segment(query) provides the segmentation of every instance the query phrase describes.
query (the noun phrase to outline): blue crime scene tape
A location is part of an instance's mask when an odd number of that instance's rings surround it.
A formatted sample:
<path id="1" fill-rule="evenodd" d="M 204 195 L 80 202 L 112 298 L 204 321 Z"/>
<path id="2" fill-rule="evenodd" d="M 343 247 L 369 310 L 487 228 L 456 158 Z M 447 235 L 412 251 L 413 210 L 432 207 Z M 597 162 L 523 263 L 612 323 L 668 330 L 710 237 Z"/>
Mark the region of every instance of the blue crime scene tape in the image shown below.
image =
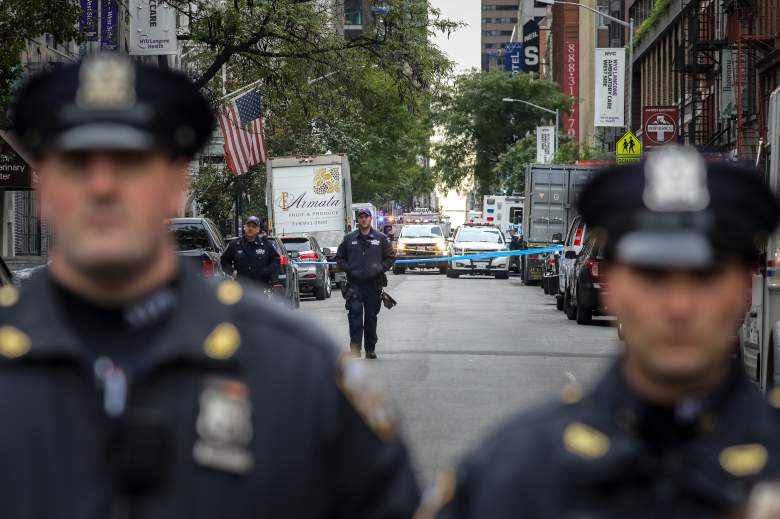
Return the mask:
<path id="1" fill-rule="evenodd" d="M 444 257 L 406 260 L 396 260 L 395 263 L 400 264 L 411 263 L 415 264 L 426 263 L 437 263 L 455 261 L 488 259 L 500 257 L 509 257 L 544 253 L 560 251 L 564 247 L 558 246 L 553 247 L 521 250 L 507 251 L 499 251 L 492 253 L 486 253 L 455 256 Z M 335 265 L 335 262 L 304 262 L 294 261 L 299 265 L 320 265 L 322 264 Z"/>

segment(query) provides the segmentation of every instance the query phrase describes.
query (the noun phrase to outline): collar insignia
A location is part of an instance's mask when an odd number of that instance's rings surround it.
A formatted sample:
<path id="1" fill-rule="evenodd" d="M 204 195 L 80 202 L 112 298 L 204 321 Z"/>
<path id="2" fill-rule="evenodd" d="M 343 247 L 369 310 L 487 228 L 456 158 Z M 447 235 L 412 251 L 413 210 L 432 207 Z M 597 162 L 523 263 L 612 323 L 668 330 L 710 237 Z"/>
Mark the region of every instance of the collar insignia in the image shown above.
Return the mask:
<path id="1" fill-rule="evenodd" d="M 723 469 L 735 476 L 747 476 L 757 474 L 763 469 L 766 464 L 768 456 L 767 450 L 763 445 L 757 444 L 745 444 L 726 448 L 720 453 L 719 460 Z"/>
<path id="2" fill-rule="evenodd" d="M 243 295 L 243 288 L 237 281 L 224 281 L 217 286 L 217 298 L 222 304 L 230 306 L 239 302 Z"/>
<path id="3" fill-rule="evenodd" d="M 214 379 L 209 381 L 200 396 L 200 408 L 196 423 L 198 438 L 193 447 L 193 458 L 200 465 L 237 474 L 246 474 L 254 468 L 254 459 L 250 449 L 253 432 L 251 417 L 252 411 L 248 387 L 240 381 L 223 379 Z"/>
<path id="4" fill-rule="evenodd" d="M 80 68 L 79 87 L 77 93 L 77 104 L 82 108 L 88 110 L 123 110 L 132 107 L 136 100 L 135 85 L 135 73 L 132 62 L 128 59 L 118 55 L 108 54 L 101 54 L 84 60 Z"/>
<path id="5" fill-rule="evenodd" d="M 563 439 L 565 448 L 570 452 L 586 460 L 594 460 L 602 457 L 610 450 L 610 442 L 608 437 L 599 431 L 589 426 L 579 422 L 574 422 L 566 427 Z"/>
<path id="6" fill-rule="evenodd" d="M 238 330 L 232 323 L 220 323 L 204 341 L 204 351 L 211 359 L 222 360 L 232 357 L 235 352 L 238 348 L 241 342 L 241 338 Z"/>
<path id="7" fill-rule="evenodd" d="M 676 146 L 670 146 L 661 151 L 651 154 L 644 167 L 645 177 L 645 188 L 642 201 L 649 210 L 661 212 L 698 211 L 705 209 L 709 205 L 710 195 L 707 183 L 706 163 L 694 149 Z"/>
<path id="8" fill-rule="evenodd" d="M 29 336 L 23 332 L 11 326 L 0 327 L 0 355 L 10 359 L 14 359 L 23 356 L 29 351 L 31 344 Z"/>

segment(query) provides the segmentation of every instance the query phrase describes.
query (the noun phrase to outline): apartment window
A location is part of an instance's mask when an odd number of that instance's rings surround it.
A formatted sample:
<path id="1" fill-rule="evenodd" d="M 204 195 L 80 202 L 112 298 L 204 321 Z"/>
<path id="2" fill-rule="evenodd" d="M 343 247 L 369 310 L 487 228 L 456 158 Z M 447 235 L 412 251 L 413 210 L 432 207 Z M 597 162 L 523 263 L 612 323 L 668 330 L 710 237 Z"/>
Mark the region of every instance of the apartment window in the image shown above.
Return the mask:
<path id="1" fill-rule="evenodd" d="M 494 49 L 498 48 L 498 44 L 494 43 L 486 43 L 482 45 L 483 49 Z"/>
<path id="2" fill-rule="evenodd" d="M 485 36 L 494 36 L 492 37 L 501 36 L 510 36 L 512 35 L 512 31 L 502 30 L 484 30 L 486 31 L 482 31 L 482 35 Z"/>
<path id="3" fill-rule="evenodd" d="M 518 20 L 517 18 L 504 17 L 502 18 L 483 18 L 482 21 L 483 24 L 516 24 Z"/>
<path id="4" fill-rule="evenodd" d="M 345 9 L 345 25 L 363 25 L 363 17 L 362 8 L 355 8 Z"/>
<path id="5" fill-rule="evenodd" d="M 503 10 L 505 11 L 510 10 L 517 11 L 518 7 L 517 5 L 483 5 L 482 8 L 483 11 L 499 11 Z"/>

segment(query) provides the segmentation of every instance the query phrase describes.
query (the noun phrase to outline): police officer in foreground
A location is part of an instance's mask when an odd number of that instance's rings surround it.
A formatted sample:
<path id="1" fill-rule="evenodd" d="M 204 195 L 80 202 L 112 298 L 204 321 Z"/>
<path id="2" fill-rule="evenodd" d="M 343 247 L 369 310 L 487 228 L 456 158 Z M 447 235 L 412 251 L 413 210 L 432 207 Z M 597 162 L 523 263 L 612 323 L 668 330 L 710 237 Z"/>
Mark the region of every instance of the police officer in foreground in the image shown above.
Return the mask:
<path id="1" fill-rule="evenodd" d="M 778 225 L 778 202 L 754 170 L 705 162 L 692 148 L 667 148 L 652 155 L 646 163 L 603 171 L 584 189 L 579 204 L 580 214 L 606 244 L 607 265 L 599 268 L 605 306 L 622 322 L 624 341 L 620 355 L 592 391 L 584 395 L 578 386 L 566 386 L 559 401 L 513 418 L 470 454 L 456 471 L 444 473 L 417 517 L 428 517 L 444 506 L 438 517 L 448 519 L 540 517 L 561 518 L 675 518 L 726 517 L 738 512 L 756 482 L 780 479 L 780 414 L 745 376 L 735 354 L 734 336 L 747 307 L 756 246 Z"/>
<path id="2" fill-rule="evenodd" d="M 37 76 L 21 90 L 15 108 L 16 129 L 25 146 L 36 157 L 42 212 L 55 222 L 50 269 L 19 292 L 4 286 L 0 292 L 0 516 L 11 519 L 76 518 L 407 518 L 413 513 L 419 495 L 406 452 L 387 409 L 380 405 L 356 362 L 339 362 L 337 353 L 314 326 L 269 305 L 253 286 L 230 281 L 212 285 L 179 261 L 163 219 L 174 214 L 185 191 L 188 162 L 211 135 L 213 120 L 210 107 L 189 80 L 180 74 L 132 63 L 118 55 L 102 55 Z"/>
<path id="3" fill-rule="evenodd" d="M 243 227 L 244 235 L 230 242 L 221 256 L 221 263 L 224 271 L 241 279 L 251 279 L 266 285 L 270 285 L 279 268 L 280 258 L 274 246 L 265 235 L 260 236 L 261 220 L 255 216 L 249 216 Z"/>
<path id="4" fill-rule="evenodd" d="M 360 357 L 361 347 L 365 348 L 366 359 L 377 359 L 375 348 L 378 340 L 377 333 L 377 317 L 381 307 L 383 287 L 387 285 L 386 271 L 392 268 L 395 258 L 391 243 L 385 235 L 373 229 L 371 212 L 362 208 L 358 213 L 358 229 L 346 235 L 337 250 L 336 261 L 338 265 L 347 275 L 347 285 L 344 292 L 348 314 L 350 337 L 350 351 L 353 356 Z"/>

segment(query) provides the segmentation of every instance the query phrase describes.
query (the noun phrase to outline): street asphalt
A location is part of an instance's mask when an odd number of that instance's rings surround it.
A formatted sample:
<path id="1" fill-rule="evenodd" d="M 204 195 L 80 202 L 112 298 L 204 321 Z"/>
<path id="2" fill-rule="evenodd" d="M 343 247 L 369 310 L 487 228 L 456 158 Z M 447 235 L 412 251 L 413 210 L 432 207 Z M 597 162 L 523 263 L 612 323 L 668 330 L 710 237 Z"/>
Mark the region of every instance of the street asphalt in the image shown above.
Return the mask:
<path id="1" fill-rule="evenodd" d="M 609 319 L 599 317 L 591 326 L 580 326 L 555 309 L 553 297 L 544 295 L 539 287 L 523 286 L 517 276 L 503 281 L 484 277 L 462 277 L 454 280 L 428 271 L 389 276 L 390 282 L 387 292 L 399 302 L 391 311 L 383 307 L 379 317 L 378 361 L 361 361 L 384 387 L 397 407 L 403 431 L 410 445 L 421 482 L 429 483 L 439 469 L 453 464 L 491 430 L 517 412 L 558 396 L 563 386 L 574 380 L 589 387 L 607 366 L 619 348 L 615 331 Z M 316 320 L 345 351 L 349 342 L 346 313 L 340 292 L 335 289 L 332 298 L 325 301 L 305 300 L 300 311 Z"/>

